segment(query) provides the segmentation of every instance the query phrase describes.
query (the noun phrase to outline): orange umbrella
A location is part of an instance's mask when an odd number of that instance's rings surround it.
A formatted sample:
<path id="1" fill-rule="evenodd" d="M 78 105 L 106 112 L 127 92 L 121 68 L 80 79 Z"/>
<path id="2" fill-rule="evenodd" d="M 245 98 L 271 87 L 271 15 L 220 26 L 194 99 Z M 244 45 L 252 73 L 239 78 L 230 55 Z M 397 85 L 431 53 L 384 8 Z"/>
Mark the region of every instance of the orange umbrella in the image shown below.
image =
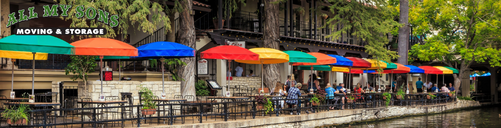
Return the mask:
<path id="1" fill-rule="evenodd" d="M 296 63 L 292 64 L 295 66 L 304 65 L 324 65 L 333 64 L 337 62 L 336 59 L 336 58 L 330 56 L 322 53 L 314 52 L 310 52 L 307 54 L 309 54 L 317 58 L 317 62 L 315 63 Z"/>
<path id="2" fill-rule="evenodd" d="M 104 56 L 138 56 L 138 50 L 134 47 L 124 42 L 118 40 L 106 38 L 87 38 L 89 39 L 80 40 L 70 44 L 75 47 L 75 55 L 80 55 L 99 56 L 100 60 L 100 72 L 101 76 L 100 78 L 101 84 L 101 88 L 103 83 L 102 76 L 102 60 Z M 103 90 L 101 89 L 101 92 L 100 100 L 104 100 L 103 94 Z"/>

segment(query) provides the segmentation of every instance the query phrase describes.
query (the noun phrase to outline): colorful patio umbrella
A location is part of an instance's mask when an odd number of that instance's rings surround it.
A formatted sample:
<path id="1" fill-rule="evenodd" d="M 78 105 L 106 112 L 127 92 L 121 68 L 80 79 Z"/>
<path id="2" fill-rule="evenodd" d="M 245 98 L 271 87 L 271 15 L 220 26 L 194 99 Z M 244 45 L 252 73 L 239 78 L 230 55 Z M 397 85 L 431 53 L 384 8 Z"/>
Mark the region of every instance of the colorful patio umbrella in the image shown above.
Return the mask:
<path id="1" fill-rule="evenodd" d="M 293 63 L 315 63 L 317 62 L 317 58 L 311 55 L 304 52 L 298 51 L 282 51 L 289 55 L 289 65 L 291 65 Z M 294 77 L 292 73 L 291 76 L 292 80 L 294 80 Z M 294 66 L 291 66 L 291 70 L 293 67 Z M 293 83 L 291 82 L 288 83 L 291 84 Z M 290 86 L 292 85 L 288 85 Z"/>
<path id="2" fill-rule="evenodd" d="M 369 68 L 371 67 L 371 63 L 361 58 L 353 57 L 344 57 L 350 60 L 351 62 L 352 60 L 352 66 L 348 66 L 350 67 L 355 68 Z"/>
<path id="3" fill-rule="evenodd" d="M 378 69 L 378 67 L 379 65 L 379 68 L 386 69 L 388 64 L 388 63 L 378 60 L 372 59 L 364 59 L 368 62 L 371 63 L 371 67 L 369 68 L 359 68 L 361 69 L 370 70 L 374 70 Z"/>
<path id="4" fill-rule="evenodd" d="M 317 62 L 315 63 L 295 63 L 292 65 L 298 65 L 296 66 L 303 65 L 310 65 L 311 68 L 314 65 L 323 65 L 332 64 L 337 62 L 336 58 L 330 56 L 322 53 L 316 52 L 310 52 L 307 54 L 309 54 L 317 58 Z M 313 81 L 313 75 L 310 80 L 312 83 Z M 311 75 L 313 74 L 313 70 L 309 70 L 311 71 L 310 74 Z"/>
<path id="5" fill-rule="evenodd" d="M 49 35 L 13 35 L 0 39 L 0 50 L 28 52 L 32 52 L 33 58 L 34 60 L 36 57 L 36 53 L 60 54 L 72 54 L 74 47 L 69 44 L 65 41 L 53 36 Z M 33 59 L 32 70 L 32 95 L 34 95 L 34 76 L 35 62 Z"/>
<path id="6" fill-rule="evenodd" d="M 443 80 L 445 86 L 445 74 L 452 74 L 457 73 L 459 72 L 455 69 L 451 67 L 443 66 L 432 66 L 438 69 L 443 71 L 443 75 L 441 76 L 443 76 L 442 80 Z"/>
<path id="7" fill-rule="evenodd" d="M 228 69 L 232 68 L 231 67 L 231 65 L 230 61 L 233 60 L 259 60 L 259 55 L 244 48 L 236 46 L 228 45 L 223 45 L 221 46 L 217 46 L 204 51 L 200 53 L 200 57 L 204 59 L 219 59 L 228 60 Z"/>
<path id="8" fill-rule="evenodd" d="M 443 71 L 434 67 L 430 66 L 419 66 L 419 68 L 423 69 L 427 79 L 427 75 L 430 74 L 435 74 L 437 76 L 436 83 L 437 85 L 438 83 L 438 74 L 443 74 Z"/>
<path id="9" fill-rule="evenodd" d="M 159 58 L 161 62 L 162 76 L 162 94 L 160 98 L 165 99 L 164 78 L 164 62 L 165 58 L 175 58 L 194 57 L 195 55 L 195 50 L 192 48 L 178 43 L 162 41 L 157 42 L 149 43 L 148 43 L 137 48 L 138 52 L 138 56 L 136 57 L 131 57 L 134 58 Z"/>
<path id="10" fill-rule="evenodd" d="M 344 57 L 338 55 L 328 54 L 327 55 L 331 57 L 336 58 L 336 60 L 337 62 L 329 65 L 342 66 L 353 66 L 353 62 L 350 60 Z"/>
<path id="11" fill-rule="evenodd" d="M 393 74 L 399 74 L 410 73 L 411 69 L 410 68 L 398 63 L 391 63 L 397 66 L 397 68 L 395 69 L 383 70 L 383 73 L 389 73 L 391 74 L 390 83 L 394 82 L 393 81 Z M 392 85 L 390 85 L 390 91 L 391 93 L 393 90 L 393 88 L 391 88 Z M 408 85 L 407 88 L 408 90 Z"/>
<path id="12" fill-rule="evenodd" d="M 417 74 L 418 73 L 425 73 L 424 70 L 418 67 L 411 65 L 404 65 L 409 68 L 410 68 L 410 72 L 409 73 Z"/>
<path id="13" fill-rule="evenodd" d="M 102 59 L 106 56 L 138 56 L 138 50 L 134 47 L 124 42 L 118 40 L 106 38 L 88 38 L 71 43 L 71 45 L 75 47 L 75 55 L 76 55 L 99 56 L 100 60 L 100 74 L 101 88 L 102 88 L 103 83 L 102 76 L 102 70 L 103 64 Z M 101 89 L 101 93 L 100 100 L 104 100 L 103 94 L 103 90 Z"/>
<path id="14" fill-rule="evenodd" d="M 350 70 L 348 67 L 344 67 L 332 66 L 331 69 L 331 71 L 338 72 L 344 72 L 342 73 L 347 72 L 348 72 L 349 74 Z"/>
<path id="15" fill-rule="evenodd" d="M 32 59 L 37 60 L 47 60 L 48 56 L 48 54 L 46 53 L 36 53 L 34 59 L 33 57 L 33 53 L 27 52 L 8 51 L 7 51 L 4 51 L 0 50 L 0 58 L 12 58 L 14 63 L 15 59 L 32 60 Z M 14 65 L 12 65 L 12 75 L 11 80 L 12 84 L 11 85 L 11 93 L 15 91 L 13 91 L 14 81 Z M 10 98 L 14 98 L 12 94 L 11 94 Z"/>
<path id="16" fill-rule="evenodd" d="M 298 66 L 298 70 L 311 70 L 313 67 L 313 70 L 324 71 L 331 71 L 331 67 L 327 65 L 315 65 L 311 66 Z"/>
<path id="17" fill-rule="evenodd" d="M 261 84 L 263 89 L 264 87 L 264 81 L 263 72 L 264 72 L 263 68 L 263 64 L 271 64 L 284 63 L 289 61 L 289 55 L 286 53 L 276 49 L 268 48 L 251 48 L 253 49 L 249 49 L 249 51 L 253 52 L 259 55 L 259 60 L 236 60 L 236 62 L 250 64 L 261 64 L 261 72 L 262 81 Z"/>

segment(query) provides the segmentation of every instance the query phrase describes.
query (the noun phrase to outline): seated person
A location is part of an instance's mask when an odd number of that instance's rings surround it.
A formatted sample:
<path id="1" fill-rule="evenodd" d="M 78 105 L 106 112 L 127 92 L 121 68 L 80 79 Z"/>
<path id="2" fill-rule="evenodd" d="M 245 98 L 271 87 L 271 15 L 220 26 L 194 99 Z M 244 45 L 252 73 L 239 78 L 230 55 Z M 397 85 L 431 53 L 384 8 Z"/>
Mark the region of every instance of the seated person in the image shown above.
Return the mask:
<path id="1" fill-rule="evenodd" d="M 447 88 L 451 91 L 455 91 L 455 89 L 452 84 L 453 83 L 449 83 L 449 88 Z"/>
<path id="2" fill-rule="evenodd" d="M 434 84 L 434 85 L 431 89 L 432 92 L 435 92 L 437 89 L 439 93 L 441 91 L 439 90 L 438 89 L 437 84 Z"/>
<path id="3" fill-rule="evenodd" d="M 287 95 L 287 99 L 298 99 L 301 94 L 299 89 L 297 88 L 301 88 L 302 85 L 299 83 L 295 85 L 291 85 L 290 89 L 288 91 Z M 293 109 L 294 105 L 297 105 L 298 104 L 298 100 L 287 100 L 286 103 L 287 103 L 289 108 L 291 108 L 290 114 L 292 115 L 293 113 L 292 107 Z"/>

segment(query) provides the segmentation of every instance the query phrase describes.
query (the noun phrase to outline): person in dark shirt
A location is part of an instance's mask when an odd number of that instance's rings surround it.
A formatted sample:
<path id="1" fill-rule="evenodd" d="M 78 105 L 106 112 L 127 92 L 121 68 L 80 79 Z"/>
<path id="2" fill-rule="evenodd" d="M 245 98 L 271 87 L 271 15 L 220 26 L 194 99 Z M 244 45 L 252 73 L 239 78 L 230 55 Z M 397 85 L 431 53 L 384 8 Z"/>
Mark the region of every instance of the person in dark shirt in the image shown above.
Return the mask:
<path id="1" fill-rule="evenodd" d="M 451 91 L 455 91 L 455 89 L 452 84 L 453 83 L 449 83 L 449 88 L 447 88 Z"/>

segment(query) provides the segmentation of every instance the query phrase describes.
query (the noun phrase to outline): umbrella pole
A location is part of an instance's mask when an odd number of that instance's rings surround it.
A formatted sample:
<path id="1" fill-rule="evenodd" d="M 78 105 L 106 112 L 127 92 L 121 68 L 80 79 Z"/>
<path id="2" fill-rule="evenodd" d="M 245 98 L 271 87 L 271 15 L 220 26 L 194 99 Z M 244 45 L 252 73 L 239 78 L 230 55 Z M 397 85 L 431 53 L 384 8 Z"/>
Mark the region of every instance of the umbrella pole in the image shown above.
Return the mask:
<path id="1" fill-rule="evenodd" d="M 409 77 L 410 79 L 408 72 L 406 76 L 407 76 L 406 80 L 407 78 L 407 90 L 406 91 L 408 95 L 409 91 Z"/>
<path id="2" fill-rule="evenodd" d="M 35 54 L 37 53 L 33 52 L 32 55 L 33 53 L 32 67 L 32 95 L 34 95 L 34 81 L 35 73 L 34 75 L 35 69 Z"/>
<path id="3" fill-rule="evenodd" d="M 264 72 L 263 74 L 264 70 L 264 67 L 262 66 L 264 66 L 261 62 L 261 79 L 262 77 L 261 81 L 263 81 L 261 83 L 262 87 L 261 85 L 261 90 L 263 90 L 263 96 L 264 94 L 264 74 L 263 76 Z"/>
<path id="4" fill-rule="evenodd" d="M 348 90 L 349 88 L 351 93 L 351 88 L 350 90 L 351 84 L 351 67 L 349 67 L 349 71 L 348 82 Z"/>
<path id="5" fill-rule="evenodd" d="M 98 57 L 100 58 L 100 75 L 101 89 L 101 95 L 103 94 L 103 78 L 102 80 L 103 74 L 102 70 L 103 64 L 103 60 L 102 62 L 103 56 Z M 100 95 L 100 97 L 101 100 L 101 96 Z"/>
<path id="6" fill-rule="evenodd" d="M 165 95 L 164 84 L 164 60 L 166 59 L 162 58 L 160 59 L 161 63 L 162 77 L 162 93 L 161 98 L 164 99 L 165 99 Z"/>
<path id="7" fill-rule="evenodd" d="M 438 87 L 438 74 L 436 74 L 436 79 L 437 89 Z"/>
<path id="8" fill-rule="evenodd" d="M 310 86 L 312 87 L 310 87 L 312 90 L 313 86 L 313 67 L 314 66 L 310 65 L 311 69 L 310 67 L 310 80 L 311 78 L 309 85 Z M 309 91 L 309 90 L 308 89 L 308 91 Z"/>
<path id="9" fill-rule="evenodd" d="M 392 88 L 393 84 L 393 71 L 392 72 L 391 74 L 390 78 L 391 76 L 390 81 L 390 92 L 393 92 L 393 86 Z"/>
<path id="10" fill-rule="evenodd" d="M 11 88 L 11 92 L 13 92 L 14 80 L 14 62 L 12 62 L 12 76 L 11 80 L 12 80 Z"/>

